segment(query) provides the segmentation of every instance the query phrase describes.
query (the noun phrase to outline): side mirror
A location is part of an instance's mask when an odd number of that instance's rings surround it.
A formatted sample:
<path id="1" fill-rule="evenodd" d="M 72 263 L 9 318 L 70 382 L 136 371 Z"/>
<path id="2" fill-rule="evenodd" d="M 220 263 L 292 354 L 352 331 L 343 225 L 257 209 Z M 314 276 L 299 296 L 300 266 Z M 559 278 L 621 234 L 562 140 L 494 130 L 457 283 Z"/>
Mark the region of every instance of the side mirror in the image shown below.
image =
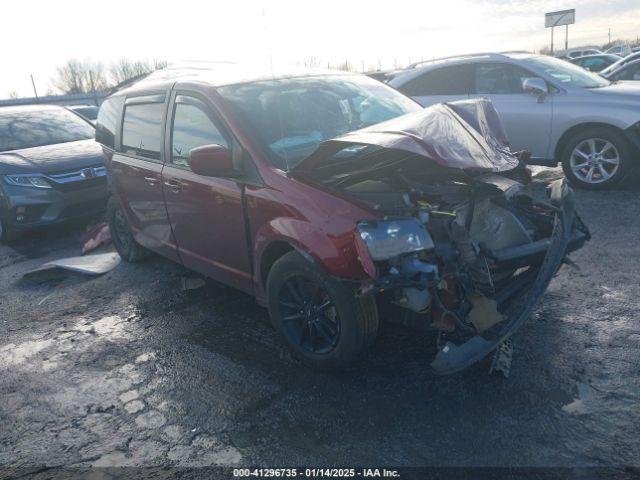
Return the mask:
<path id="1" fill-rule="evenodd" d="M 191 150 L 187 161 L 192 171 L 198 175 L 216 177 L 240 177 L 240 173 L 234 168 L 231 151 L 227 148 L 218 144 L 211 144 L 198 147 Z"/>
<path id="2" fill-rule="evenodd" d="M 530 78 L 526 78 L 523 82 L 523 90 L 528 93 L 538 96 L 538 102 L 542 102 L 546 97 L 548 93 L 547 83 L 543 79 L 536 77 L 532 77 Z"/>

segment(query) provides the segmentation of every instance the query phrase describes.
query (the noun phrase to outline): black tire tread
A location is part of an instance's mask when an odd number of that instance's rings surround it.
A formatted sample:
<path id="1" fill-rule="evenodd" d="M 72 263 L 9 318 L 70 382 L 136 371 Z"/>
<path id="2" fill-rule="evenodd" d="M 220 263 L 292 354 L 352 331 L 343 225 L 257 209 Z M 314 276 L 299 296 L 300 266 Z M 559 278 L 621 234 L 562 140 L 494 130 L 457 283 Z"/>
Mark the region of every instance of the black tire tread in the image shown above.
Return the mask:
<path id="1" fill-rule="evenodd" d="M 129 248 L 125 249 L 124 248 L 117 239 L 113 232 L 115 231 L 113 227 L 115 210 L 122 208 L 116 198 L 112 196 L 109 200 L 107 206 L 107 219 L 112 235 L 112 240 L 115 247 L 121 257 L 127 262 L 134 263 L 142 260 L 146 258 L 150 255 L 150 252 L 135 241 L 132 234 L 129 232 L 131 236 L 131 240 L 129 243 Z"/>

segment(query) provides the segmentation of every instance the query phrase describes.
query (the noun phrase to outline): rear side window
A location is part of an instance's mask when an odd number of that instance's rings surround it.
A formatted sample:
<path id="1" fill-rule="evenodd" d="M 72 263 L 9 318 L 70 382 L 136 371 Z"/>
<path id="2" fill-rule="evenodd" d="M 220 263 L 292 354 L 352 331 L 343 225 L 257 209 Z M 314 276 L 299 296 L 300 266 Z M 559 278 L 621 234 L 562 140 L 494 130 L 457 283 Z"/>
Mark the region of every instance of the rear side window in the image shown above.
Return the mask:
<path id="1" fill-rule="evenodd" d="M 426 72 L 419 76 L 411 80 L 397 89 L 409 96 L 452 95 L 466 95 L 470 93 L 472 81 L 472 65 L 456 65 Z"/>
<path id="2" fill-rule="evenodd" d="M 191 150 L 197 147 L 213 144 L 217 144 L 228 147 L 227 141 L 212 119 L 210 111 L 204 103 L 192 97 L 178 96 L 175 107 L 172 130 L 171 162 L 176 165 L 188 167 L 187 159 Z"/>
<path id="3" fill-rule="evenodd" d="M 122 106 L 124 101 L 124 97 L 112 97 L 106 99 L 102 104 L 100 108 L 96 122 L 96 131 L 95 135 L 96 141 L 112 149 L 115 149 L 115 140 L 116 126 L 120 117 Z"/>
<path id="4" fill-rule="evenodd" d="M 479 64 L 476 66 L 475 83 L 475 94 L 509 94 L 524 93 L 523 86 L 524 79 L 536 76 L 517 66 L 506 63 L 489 63 L 485 64 Z"/>
<path id="5" fill-rule="evenodd" d="M 126 105 L 125 109 L 122 136 L 122 150 L 126 153 L 143 157 L 159 160 L 162 141 L 162 134 L 161 127 L 164 108 L 164 103 L 146 103 L 142 104 L 134 104 Z"/>

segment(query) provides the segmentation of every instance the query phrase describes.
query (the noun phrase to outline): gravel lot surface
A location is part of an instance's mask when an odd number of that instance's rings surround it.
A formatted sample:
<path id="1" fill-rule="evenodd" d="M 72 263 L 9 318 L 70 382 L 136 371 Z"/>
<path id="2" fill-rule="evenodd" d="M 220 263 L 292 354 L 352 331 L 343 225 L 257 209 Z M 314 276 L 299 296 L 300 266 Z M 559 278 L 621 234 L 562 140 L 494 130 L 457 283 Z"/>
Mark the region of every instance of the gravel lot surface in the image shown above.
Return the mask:
<path id="1" fill-rule="evenodd" d="M 453 377 L 434 377 L 428 368 L 434 349 L 433 334 L 384 324 L 371 357 L 354 369 L 340 374 L 318 374 L 299 365 L 280 345 L 264 311 L 248 296 L 211 281 L 198 290 L 182 290 L 182 277 L 191 275 L 180 266 L 155 256 L 139 264 L 124 264 L 98 278 L 52 278 L 36 283 L 22 279 L 22 274 L 46 261 L 79 254 L 83 224 L 31 234 L 14 246 L 0 246 L 0 468 L 15 468 L 25 473 L 47 467 L 260 465 L 265 466 L 326 465 L 447 466 L 640 466 L 640 280 L 640 182 L 637 177 L 613 192 L 576 192 L 577 209 L 592 231 L 593 239 L 572 257 L 581 271 L 564 267 L 551 285 L 537 311 L 518 336 L 510 378 L 489 376 L 486 363 Z M 539 170 L 538 179 L 556 177 L 557 170 Z"/>

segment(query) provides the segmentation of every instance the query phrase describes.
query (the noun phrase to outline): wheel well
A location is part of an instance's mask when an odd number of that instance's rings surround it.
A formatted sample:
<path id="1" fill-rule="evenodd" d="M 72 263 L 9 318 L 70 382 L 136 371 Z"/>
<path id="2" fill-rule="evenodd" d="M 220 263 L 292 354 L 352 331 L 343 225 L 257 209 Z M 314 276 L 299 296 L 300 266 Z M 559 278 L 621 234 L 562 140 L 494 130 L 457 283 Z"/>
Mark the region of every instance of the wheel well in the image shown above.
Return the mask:
<path id="1" fill-rule="evenodd" d="M 279 241 L 273 243 L 266 248 L 261 257 L 260 264 L 260 276 L 263 287 L 266 286 L 266 282 L 270 269 L 277 260 L 290 251 L 294 250 L 293 246 L 286 242 Z"/>
<path id="2" fill-rule="evenodd" d="M 593 122 L 591 123 L 585 123 L 574 126 L 569 129 L 565 132 L 563 134 L 559 140 L 556 145 L 554 159 L 560 162 L 561 158 L 560 157 L 566 145 L 571 137 L 576 134 L 584 130 L 591 128 L 598 128 L 612 130 L 620 133 L 623 131 L 618 128 L 609 124 Z"/>

